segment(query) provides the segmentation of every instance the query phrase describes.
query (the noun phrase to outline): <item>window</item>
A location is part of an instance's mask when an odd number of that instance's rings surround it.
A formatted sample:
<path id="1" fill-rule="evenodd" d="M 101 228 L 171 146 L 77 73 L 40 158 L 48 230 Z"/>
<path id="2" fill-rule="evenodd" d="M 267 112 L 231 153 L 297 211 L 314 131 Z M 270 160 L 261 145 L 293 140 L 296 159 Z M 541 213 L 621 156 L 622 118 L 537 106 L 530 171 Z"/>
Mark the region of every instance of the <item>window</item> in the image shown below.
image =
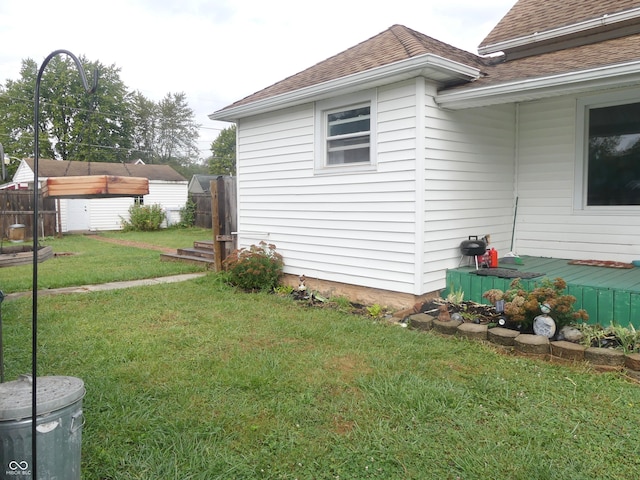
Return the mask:
<path id="1" fill-rule="evenodd" d="M 614 205 L 640 205 L 640 103 L 633 103 L 597 108 L 590 108 L 589 113 L 588 142 L 587 205 L 591 206 Z"/>
<path id="2" fill-rule="evenodd" d="M 326 113 L 327 122 L 326 151 L 326 165 L 331 165 L 370 162 L 370 125 L 371 121 L 370 106 L 357 106 L 350 109 Z"/>
<path id="3" fill-rule="evenodd" d="M 317 173 L 346 172 L 352 171 L 356 172 L 375 169 L 375 127 L 376 123 L 375 106 L 375 92 L 367 91 L 352 95 L 323 100 L 316 103 L 315 154 L 315 167 Z"/>

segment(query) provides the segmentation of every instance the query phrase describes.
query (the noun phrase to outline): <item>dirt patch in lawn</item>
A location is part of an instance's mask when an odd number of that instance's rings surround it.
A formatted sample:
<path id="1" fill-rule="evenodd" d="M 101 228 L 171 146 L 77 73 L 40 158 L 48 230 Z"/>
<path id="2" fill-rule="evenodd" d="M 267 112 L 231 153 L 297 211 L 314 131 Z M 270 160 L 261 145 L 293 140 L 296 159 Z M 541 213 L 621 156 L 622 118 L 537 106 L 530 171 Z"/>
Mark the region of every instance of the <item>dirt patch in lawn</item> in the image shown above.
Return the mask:
<path id="1" fill-rule="evenodd" d="M 163 247 L 142 242 L 104 237 L 95 235 L 85 235 L 85 237 L 91 239 L 113 244 L 130 247 L 140 248 L 158 251 L 164 253 L 175 253 L 176 249 L 167 247 Z"/>

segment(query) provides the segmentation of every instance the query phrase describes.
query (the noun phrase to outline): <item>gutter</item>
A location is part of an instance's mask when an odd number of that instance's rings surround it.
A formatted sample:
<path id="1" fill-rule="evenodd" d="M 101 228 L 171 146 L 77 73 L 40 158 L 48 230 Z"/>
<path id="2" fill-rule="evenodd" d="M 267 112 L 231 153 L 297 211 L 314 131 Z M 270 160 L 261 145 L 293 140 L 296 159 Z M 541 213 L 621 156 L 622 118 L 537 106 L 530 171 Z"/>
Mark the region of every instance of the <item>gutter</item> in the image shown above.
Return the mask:
<path id="1" fill-rule="evenodd" d="M 640 84 L 640 60 L 612 66 L 600 67 L 593 69 L 566 73 L 531 79 L 527 79 L 475 88 L 473 86 L 450 92 L 445 92 L 436 96 L 436 102 L 440 107 L 456 110 L 475 107 L 533 100 L 602 88 L 614 88 Z"/>
<path id="2" fill-rule="evenodd" d="M 364 88 L 370 88 L 399 79 L 404 79 L 419 75 L 427 76 L 436 73 L 445 74 L 453 80 L 475 81 L 480 77 L 480 70 L 476 68 L 432 54 L 425 54 L 404 60 L 314 85 L 249 103 L 216 111 L 208 116 L 212 120 L 228 121 L 235 122 L 240 118 L 256 114 L 292 106 L 332 96 L 338 89 L 342 93 L 346 93 Z"/>
<path id="3" fill-rule="evenodd" d="M 573 24 L 552 29 L 498 42 L 479 47 L 478 51 L 480 55 L 492 54 L 498 52 L 511 50 L 516 48 L 562 37 L 579 34 L 592 29 L 607 26 L 613 25 L 635 19 L 640 18 L 640 7 L 636 7 L 628 10 L 611 14 L 605 14 L 600 17 Z"/>

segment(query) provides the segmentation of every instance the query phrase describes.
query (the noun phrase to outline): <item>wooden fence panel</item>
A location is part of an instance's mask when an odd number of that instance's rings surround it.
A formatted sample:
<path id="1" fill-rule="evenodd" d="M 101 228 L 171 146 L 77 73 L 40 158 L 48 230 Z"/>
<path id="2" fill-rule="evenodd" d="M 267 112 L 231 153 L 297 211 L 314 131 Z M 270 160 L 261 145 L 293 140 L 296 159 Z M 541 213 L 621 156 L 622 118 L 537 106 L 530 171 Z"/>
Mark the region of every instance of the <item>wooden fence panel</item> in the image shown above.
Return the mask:
<path id="1" fill-rule="evenodd" d="M 11 225 L 20 224 L 25 225 L 25 239 L 31 239 L 33 230 L 33 192 L 26 190 L 0 190 L 0 233 L 3 239 L 9 238 L 9 230 Z M 54 236 L 56 233 L 56 203 L 54 198 L 42 198 L 40 195 L 38 207 L 39 213 L 38 219 L 39 225 L 39 232 L 41 236 Z"/>

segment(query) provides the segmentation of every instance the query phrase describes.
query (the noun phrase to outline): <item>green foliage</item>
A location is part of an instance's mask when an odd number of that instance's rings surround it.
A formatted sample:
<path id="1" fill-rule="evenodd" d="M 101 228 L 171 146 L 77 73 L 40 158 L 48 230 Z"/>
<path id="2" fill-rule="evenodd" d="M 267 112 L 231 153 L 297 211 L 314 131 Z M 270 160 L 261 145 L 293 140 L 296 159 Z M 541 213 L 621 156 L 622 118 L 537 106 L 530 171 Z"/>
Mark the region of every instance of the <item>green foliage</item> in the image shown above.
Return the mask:
<path id="1" fill-rule="evenodd" d="M 253 245 L 247 249 L 245 248 L 236 250 L 224 260 L 223 267 L 228 274 L 228 279 L 229 283 L 249 291 L 269 291 L 273 289 L 277 286 L 284 267 L 284 263 L 281 255 L 277 253 L 275 245 L 263 242 L 258 245 Z"/>
<path id="2" fill-rule="evenodd" d="M 236 175 L 236 126 L 234 125 L 221 131 L 217 138 L 213 141 L 211 146 L 212 156 L 209 160 L 209 173 L 215 175 L 228 175 L 232 176 Z"/>
<path id="3" fill-rule="evenodd" d="M 536 282 L 533 289 L 529 291 L 523 286 L 521 280 L 518 278 L 511 282 L 509 290 L 503 292 L 498 289 L 492 289 L 485 292 L 482 297 L 487 298 L 492 304 L 499 300 L 505 300 L 504 312 L 510 320 L 528 327 L 532 324 L 535 317 L 541 314 L 540 304 L 548 304 L 551 309 L 550 315 L 554 320 L 558 328 L 582 320 L 586 321 L 589 317 L 585 310 L 574 311 L 573 305 L 577 301 L 574 296 L 566 294 L 566 282 L 560 278 L 553 280 L 546 278 L 540 282 Z"/>
<path id="4" fill-rule="evenodd" d="M 197 205 L 193 200 L 189 199 L 186 203 L 185 206 L 180 209 L 180 222 L 179 226 L 184 227 L 191 227 L 195 225 L 196 215 L 196 209 Z"/>
<path id="5" fill-rule="evenodd" d="M 159 230 L 162 224 L 166 219 L 166 215 L 159 204 L 155 204 L 150 206 L 135 204 L 129 208 L 129 213 L 130 217 L 129 221 L 123 220 L 122 222 L 124 231 L 150 231 Z"/>
<path id="6" fill-rule="evenodd" d="M 373 304 L 373 305 L 366 307 L 367 314 L 371 317 L 376 319 L 382 317 L 385 311 L 385 308 L 378 304 Z"/>
<path id="7" fill-rule="evenodd" d="M 616 323 L 612 323 L 609 327 L 603 327 L 598 324 L 580 324 L 575 326 L 584 334 L 581 343 L 587 347 L 602 347 L 617 348 L 627 354 L 640 352 L 640 331 L 636 330 L 632 323 L 628 327 L 624 327 Z"/>

